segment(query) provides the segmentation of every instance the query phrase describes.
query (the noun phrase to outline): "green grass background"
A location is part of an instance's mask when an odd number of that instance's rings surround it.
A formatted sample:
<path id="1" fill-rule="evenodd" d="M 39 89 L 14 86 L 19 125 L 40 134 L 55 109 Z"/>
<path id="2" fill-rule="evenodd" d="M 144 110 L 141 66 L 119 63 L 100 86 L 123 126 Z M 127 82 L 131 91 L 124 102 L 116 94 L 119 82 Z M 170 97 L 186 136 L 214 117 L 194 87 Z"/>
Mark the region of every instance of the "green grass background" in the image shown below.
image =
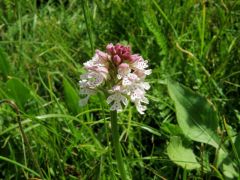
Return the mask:
<path id="1" fill-rule="evenodd" d="M 111 145 L 111 135 L 109 123 L 109 111 L 104 99 L 101 95 L 92 97 L 87 107 L 79 107 L 79 89 L 78 82 L 83 71 L 82 64 L 93 56 L 95 49 L 105 50 L 107 43 L 122 43 L 131 45 L 133 52 L 138 53 L 148 60 L 153 73 L 148 79 L 151 85 L 151 89 L 148 93 L 150 103 L 145 115 L 139 115 L 131 104 L 119 117 L 122 147 L 128 169 L 134 179 L 177 179 L 182 178 L 199 179 L 213 176 L 209 174 L 202 175 L 199 171 L 187 172 L 170 161 L 166 153 L 166 147 L 170 136 L 162 130 L 162 124 L 166 122 L 177 123 L 173 104 L 167 92 L 166 79 L 171 78 L 187 86 L 208 98 L 219 112 L 219 116 L 224 117 L 237 133 L 240 129 L 240 90 L 240 0 L 210 0 L 206 1 L 194 0 L 185 1 L 181 0 L 76 0 L 0 0 L 0 99 L 13 99 L 20 109 L 23 127 L 30 141 L 31 147 L 46 179 L 118 179 L 119 175 Z M 7 104 L 0 106 L 0 179 L 27 179 L 31 177 L 37 177 L 31 170 L 38 172 L 23 142 L 16 120 L 16 115 Z M 205 149 L 211 155 L 212 149 Z"/>

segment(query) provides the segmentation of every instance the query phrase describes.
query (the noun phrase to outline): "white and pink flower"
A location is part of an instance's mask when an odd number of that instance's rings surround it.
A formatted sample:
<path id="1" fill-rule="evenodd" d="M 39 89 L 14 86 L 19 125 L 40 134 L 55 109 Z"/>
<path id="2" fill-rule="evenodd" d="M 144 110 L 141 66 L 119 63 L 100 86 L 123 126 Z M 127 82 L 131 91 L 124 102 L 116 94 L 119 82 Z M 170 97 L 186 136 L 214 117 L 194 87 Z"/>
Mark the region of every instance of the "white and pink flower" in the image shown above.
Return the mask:
<path id="1" fill-rule="evenodd" d="M 104 93 L 108 95 L 107 99 L 107 103 L 111 105 L 110 110 L 119 112 L 123 110 L 127 105 L 129 100 L 135 104 L 137 109 L 140 114 L 143 114 L 147 107 L 143 104 L 148 104 L 148 100 L 145 96 L 146 90 L 149 90 L 150 86 L 145 80 L 146 76 L 151 74 L 151 69 L 147 69 L 148 67 L 148 61 L 144 60 L 139 54 L 132 54 L 130 46 L 124 46 L 120 44 L 112 45 L 114 44 L 109 44 L 106 48 L 106 53 L 99 50 L 97 50 L 93 58 L 85 63 L 84 64 L 84 68 L 86 69 L 87 73 L 80 76 L 81 80 L 79 81 L 81 90 L 81 94 L 86 96 L 81 100 L 80 104 L 83 105 L 87 103 L 89 96 L 94 94 L 98 91 L 105 91 Z"/>

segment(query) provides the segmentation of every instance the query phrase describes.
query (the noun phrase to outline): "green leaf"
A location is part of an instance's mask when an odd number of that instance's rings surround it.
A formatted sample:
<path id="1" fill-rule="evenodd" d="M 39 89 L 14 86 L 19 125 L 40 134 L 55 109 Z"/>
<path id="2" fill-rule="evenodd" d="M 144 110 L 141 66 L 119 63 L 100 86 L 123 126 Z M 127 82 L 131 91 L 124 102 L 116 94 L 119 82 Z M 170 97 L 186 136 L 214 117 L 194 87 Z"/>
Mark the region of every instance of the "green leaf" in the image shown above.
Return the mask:
<path id="1" fill-rule="evenodd" d="M 7 77 L 10 73 L 10 66 L 6 53 L 2 50 L 4 49 L 0 48 L 0 76 L 2 73 L 2 75 L 5 81 L 7 78 Z"/>
<path id="2" fill-rule="evenodd" d="M 79 101 L 80 101 L 79 96 L 75 89 L 74 88 L 67 79 L 64 78 L 63 80 L 64 94 L 66 104 L 70 112 L 74 114 L 75 115 L 79 113 L 80 112 Z"/>
<path id="3" fill-rule="evenodd" d="M 240 157 L 240 134 L 238 134 L 236 138 L 234 140 L 234 146 L 235 146 L 238 157 L 239 159 Z M 237 158 L 237 157 L 236 156 L 236 158 Z"/>
<path id="4" fill-rule="evenodd" d="M 225 177 L 225 179 L 236 179 L 239 175 L 238 170 L 239 172 L 239 166 L 240 148 L 240 135 L 235 136 L 236 134 L 236 133 L 232 128 L 230 125 L 229 127 L 226 123 L 228 130 L 228 134 L 231 139 L 228 139 L 231 141 L 232 139 L 232 148 L 236 148 L 231 151 L 227 152 L 220 149 L 217 155 L 218 155 L 217 162 L 217 167 L 220 167 Z"/>
<path id="5" fill-rule="evenodd" d="M 231 161 L 227 161 L 223 164 L 222 169 L 223 173 L 226 178 L 231 179 L 237 178 L 239 175 L 239 174 L 236 170 L 237 168 L 235 164 L 236 163 L 234 163 Z"/>
<path id="6" fill-rule="evenodd" d="M 167 153 L 170 159 L 175 163 L 183 168 L 190 170 L 200 168 L 200 164 L 197 162 L 196 157 L 191 148 L 186 147 L 184 146 L 181 138 L 177 136 L 172 136 L 170 139 L 170 141 L 167 147 Z"/>
<path id="7" fill-rule="evenodd" d="M 183 131 L 186 136 L 195 141 L 205 143 L 211 145 L 217 149 L 221 141 L 218 135 L 217 136 L 218 120 L 217 114 L 216 112 L 206 99 L 190 90 L 190 89 L 181 85 L 177 83 L 172 82 L 168 81 L 168 89 L 170 96 L 174 102 L 176 110 L 177 120 L 179 125 Z"/>
<path id="8" fill-rule="evenodd" d="M 168 47 L 167 42 L 165 35 L 161 30 L 161 26 L 158 25 L 157 20 L 155 17 L 154 13 L 151 11 L 147 11 L 147 13 L 145 13 L 143 17 L 144 17 L 143 19 L 145 23 L 147 28 L 152 32 L 155 38 L 157 43 L 161 49 L 161 54 L 163 55 L 167 55 L 168 51 Z"/>
<path id="9" fill-rule="evenodd" d="M 36 176 L 40 177 L 38 176 L 41 176 L 36 172 L 33 170 L 28 168 L 28 167 L 21 164 L 14 160 L 9 159 L 6 157 L 0 156 L 0 160 L 3 161 L 5 161 L 12 164 L 25 170 L 28 171 Z"/>
<path id="10" fill-rule="evenodd" d="M 168 122 L 166 122 L 161 125 L 161 130 L 164 132 L 173 136 L 182 136 L 183 134 L 182 130 L 178 125 L 172 124 Z"/>
<path id="11" fill-rule="evenodd" d="M 232 159 L 232 153 L 230 153 L 226 152 L 221 149 L 220 149 L 218 153 L 218 159 L 217 166 L 220 167 L 221 170 L 225 177 L 225 179 L 233 179 L 237 177 L 238 177 L 237 169 L 237 165 Z"/>
<path id="12" fill-rule="evenodd" d="M 18 78 L 12 77 L 12 78 L 8 80 L 6 84 L 7 92 L 8 97 L 15 101 L 19 108 L 23 110 L 24 108 L 24 107 L 31 97 L 30 91 L 24 83 L 20 80 Z"/>

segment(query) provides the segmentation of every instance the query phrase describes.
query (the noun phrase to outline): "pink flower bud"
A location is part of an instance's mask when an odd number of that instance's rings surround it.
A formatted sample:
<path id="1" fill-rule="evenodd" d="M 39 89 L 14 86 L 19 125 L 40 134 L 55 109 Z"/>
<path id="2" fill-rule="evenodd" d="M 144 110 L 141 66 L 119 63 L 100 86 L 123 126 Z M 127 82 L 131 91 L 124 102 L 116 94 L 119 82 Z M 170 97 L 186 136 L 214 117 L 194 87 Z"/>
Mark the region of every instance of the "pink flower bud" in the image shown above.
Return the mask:
<path id="1" fill-rule="evenodd" d="M 118 55 L 114 55 L 113 60 L 115 63 L 116 65 L 117 63 L 117 65 L 121 63 L 121 59 Z"/>
<path id="2" fill-rule="evenodd" d="M 125 69 L 129 68 L 129 65 L 126 63 L 121 63 L 119 66 L 120 69 Z"/>
<path id="3" fill-rule="evenodd" d="M 127 60 L 131 60 L 131 56 L 130 52 L 126 52 L 122 54 L 123 59 Z"/>
<path id="4" fill-rule="evenodd" d="M 145 75 L 144 71 L 142 71 L 136 70 L 135 73 L 139 78 L 145 78 L 146 75 Z"/>
<path id="5" fill-rule="evenodd" d="M 134 55 L 131 55 L 130 59 L 129 57 L 130 62 L 135 62 L 140 60 L 141 58 L 142 57 L 137 54 L 132 54 Z"/>
<path id="6" fill-rule="evenodd" d="M 118 79 L 122 79 L 124 76 L 128 75 L 131 71 L 130 66 L 126 63 L 121 63 L 118 67 L 118 76 L 117 74 Z"/>
<path id="7" fill-rule="evenodd" d="M 99 50 L 96 50 L 96 53 L 102 60 L 107 61 L 108 59 L 108 54 L 103 52 Z"/>
<path id="8" fill-rule="evenodd" d="M 107 48 L 107 53 L 108 53 L 112 55 L 116 53 L 116 52 L 112 43 L 111 43 L 107 45 L 106 50 Z"/>

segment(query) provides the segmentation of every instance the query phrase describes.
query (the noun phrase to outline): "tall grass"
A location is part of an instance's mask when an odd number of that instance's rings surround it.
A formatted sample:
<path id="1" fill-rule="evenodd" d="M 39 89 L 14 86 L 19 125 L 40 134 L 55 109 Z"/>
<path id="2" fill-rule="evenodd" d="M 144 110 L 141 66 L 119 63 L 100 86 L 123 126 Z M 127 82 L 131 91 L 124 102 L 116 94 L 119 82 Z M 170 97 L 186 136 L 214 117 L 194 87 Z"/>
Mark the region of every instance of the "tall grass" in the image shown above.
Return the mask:
<path id="1" fill-rule="evenodd" d="M 221 121 L 220 126 L 222 130 L 228 125 L 232 127 L 231 132 L 221 131 L 226 140 L 232 138 L 230 133 L 239 132 L 240 112 L 239 98 L 240 76 L 239 42 L 240 22 L 240 0 L 202 1 L 198 0 L 180 1 L 171 0 L 151 1 L 139 0 L 125 1 L 111 0 L 107 1 L 101 0 L 90 1 L 64 0 L 35 1 L 21 0 L 2 0 L 0 6 L 0 99 L 12 99 L 18 106 L 24 131 L 29 139 L 35 157 L 40 165 L 43 176 L 47 179 L 118 179 L 117 166 L 113 156 L 110 141 L 111 137 L 109 111 L 104 99 L 101 95 L 92 97 L 87 107 L 79 107 L 79 90 L 78 83 L 79 77 L 83 72 L 82 63 L 91 58 L 96 47 L 103 50 L 109 42 L 130 44 L 134 52 L 140 53 L 144 58 L 149 60 L 153 73 L 149 79 L 152 87 L 148 96 L 150 103 L 145 115 L 138 115 L 134 107 L 129 106 L 119 117 L 119 122 L 121 129 L 120 141 L 128 169 L 134 179 L 178 179 L 224 177 L 223 169 L 217 168 L 213 171 L 203 171 L 199 170 L 189 171 L 176 165 L 169 159 L 166 149 L 171 134 L 164 123 L 177 124 L 173 103 L 168 94 L 165 80 L 169 78 L 180 82 L 208 98 L 217 110 L 220 117 L 227 122 Z M 0 179 L 27 179 L 31 177 L 37 177 L 39 173 L 29 153 L 17 124 L 16 115 L 8 105 L 1 104 L 0 109 Z M 214 150 L 210 147 L 203 149 L 196 143 L 192 142 L 194 151 L 197 155 L 206 154 L 210 160 L 209 164 L 215 167 L 213 163 Z M 235 147 L 235 152 L 239 152 L 239 147 Z"/>

